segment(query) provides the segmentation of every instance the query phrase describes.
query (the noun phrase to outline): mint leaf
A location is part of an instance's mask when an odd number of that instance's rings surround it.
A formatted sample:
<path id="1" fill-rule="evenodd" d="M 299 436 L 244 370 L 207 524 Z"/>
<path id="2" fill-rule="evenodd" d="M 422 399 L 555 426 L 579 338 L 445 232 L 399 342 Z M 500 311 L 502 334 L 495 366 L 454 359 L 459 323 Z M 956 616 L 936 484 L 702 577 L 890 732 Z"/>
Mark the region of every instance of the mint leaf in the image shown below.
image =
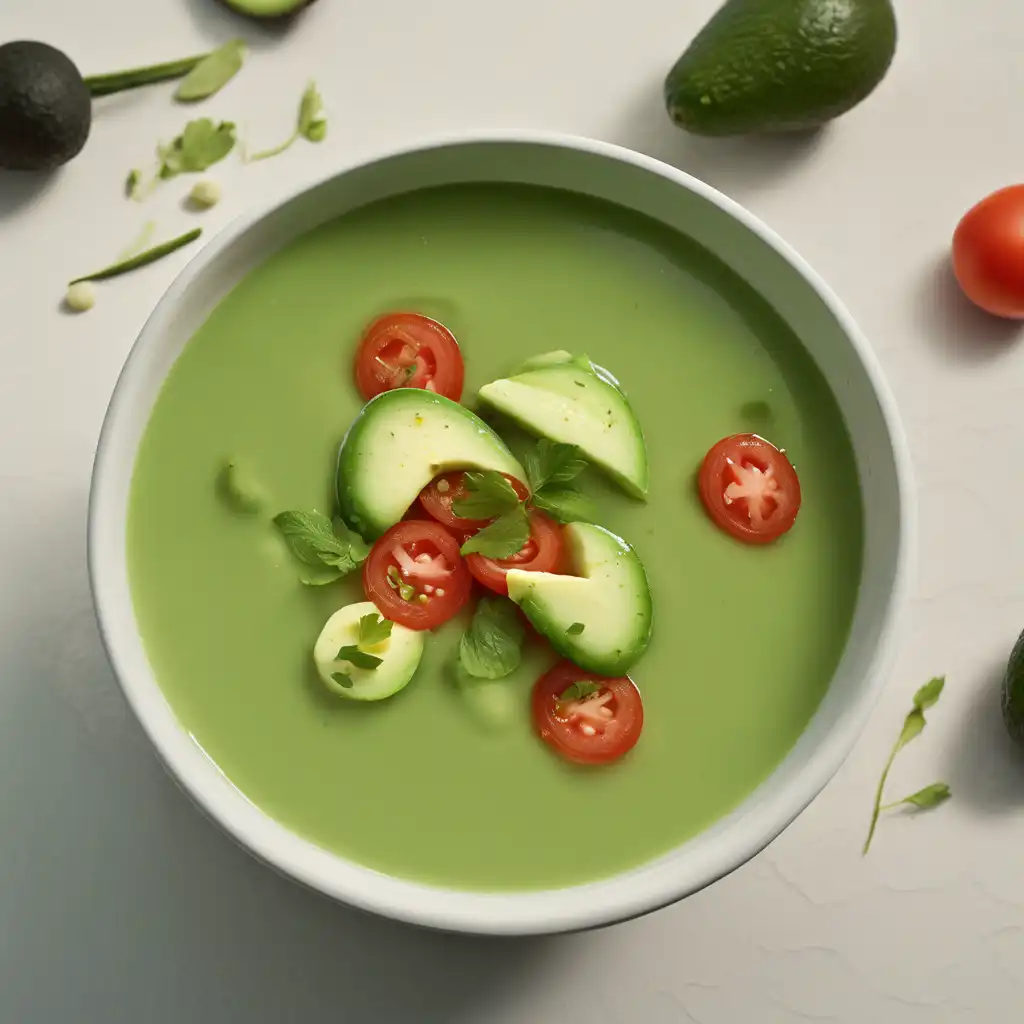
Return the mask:
<path id="1" fill-rule="evenodd" d="M 364 561 L 369 552 L 369 546 L 356 534 L 339 521 L 333 522 L 317 510 L 308 511 L 293 510 L 280 513 L 273 521 L 296 559 L 303 565 L 316 571 L 301 575 L 302 583 L 317 585 L 328 583 L 353 570 Z"/>
<path id="2" fill-rule="evenodd" d="M 562 693 L 558 698 L 560 702 L 567 703 L 573 701 L 581 700 L 600 691 L 602 685 L 589 681 L 580 680 L 573 683 L 568 687 Z"/>
<path id="3" fill-rule="evenodd" d="M 565 631 L 566 635 L 575 636 L 582 634 L 585 628 L 584 624 L 579 622 L 575 622 L 568 627 Z"/>
<path id="4" fill-rule="evenodd" d="M 369 613 L 359 619 L 358 647 L 363 648 L 375 646 L 391 637 L 393 626 L 393 622 L 384 618 L 376 613 Z"/>
<path id="5" fill-rule="evenodd" d="M 261 511 L 263 503 L 256 486 L 245 471 L 239 468 L 235 461 L 228 461 L 223 466 L 217 478 L 217 490 L 224 502 L 235 512 L 246 515 L 254 515 Z"/>
<path id="6" fill-rule="evenodd" d="M 556 442 L 541 438 L 535 447 L 527 452 L 523 461 L 531 490 L 534 494 L 550 484 L 567 484 L 580 474 L 586 466 L 586 462 L 581 458 L 578 446 Z"/>
<path id="7" fill-rule="evenodd" d="M 952 793 L 948 785 L 944 783 L 935 783 L 917 792 L 894 803 L 885 806 L 883 810 L 897 807 L 901 805 L 909 804 L 920 809 L 929 809 L 939 805 L 951 797 Z"/>
<path id="8" fill-rule="evenodd" d="M 343 688 L 351 688 L 353 685 L 353 681 L 346 673 L 338 671 L 331 674 L 331 678 Z"/>
<path id="9" fill-rule="evenodd" d="M 574 488 L 559 488 L 545 487 L 533 494 L 532 501 L 535 507 L 562 523 L 581 522 L 592 522 L 594 518 L 594 505 L 590 498 Z"/>
<path id="10" fill-rule="evenodd" d="M 185 102 L 194 102 L 211 96 L 220 90 L 242 67 L 246 47 L 243 39 L 234 39 L 209 53 L 181 80 L 174 95 L 177 100 Z"/>
<path id="11" fill-rule="evenodd" d="M 208 117 L 189 122 L 181 134 L 168 145 L 158 147 L 160 166 L 159 177 L 166 179 L 184 173 L 203 171 L 226 156 L 234 146 L 236 139 L 234 122 L 221 122 L 215 125 Z"/>
<path id="12" fill-rule="evenodd" d="M 461 548 L 461 554 L 479 553 L 489 558 L 498 559 L 508 558 L 520 551 L 530 538 L 530 527 L 525 507 L 517 501 L 515 507 L 498 518 L 466 541 Z"/>
<path id="13" fill-rule="evenodd" d="M 894 804 L 883 806 L 884 788 L 891 768 L 897 754 L 922 732 L 927 722 L 923 712 L 936 704 L 944 688 L 945 677 L 936 677 L 917 690 L 914 696 L 912 709 L 906 716 L 901 731 L 885 765 L 877 788 L 867 836 L 862 852 L 865 856 L 869 851 L 881 811 L 908 801 L 922 807 L 935 806 L 949 797 L 948 786 L 944 796 L 937 796 L 938 790 L 945 784 L 937 784 Z M 917 798 L 934 802 L 917 804 Z"/>
<path id="14" fill-rule="evenodd" d="M 464 476 L 463 488 L 464 496 L 452 502 L 452 512 L 461 518 L 476 520 L 495 518 L 514 509 L 520 502 L 518 495 L 508 479 L 501 473 L 489 470 L 480 472 L 467 472 Z"/>
<path id="15" fill-rule="evenodd" d="M 383 659 L 366 653 L 360 650 L 358 646 L 342 646 L 336 656 L 336 660 L 346 661 L 358 668 L 369 670 L 375 669 L 382 663 Z"/>
<path id="16" fill-rule="evenodd" d="M 459 656 L 462 667 L 469 675 L 479 679 L 495 680 L 505 677 L 517 668 L 520 663 L 524 629 L 515 605 L 506 598 L 493 597 L 480 599 L 469 628 L 460 641 Z"/>
<path id="17" fill-rule="evenodd" d="M 310 81 L 301 98 L 298 123 L 298 134 L 312 142 L 321 142 L 326 135 L 327 125 L 321 96 L 314 82 Z"/>

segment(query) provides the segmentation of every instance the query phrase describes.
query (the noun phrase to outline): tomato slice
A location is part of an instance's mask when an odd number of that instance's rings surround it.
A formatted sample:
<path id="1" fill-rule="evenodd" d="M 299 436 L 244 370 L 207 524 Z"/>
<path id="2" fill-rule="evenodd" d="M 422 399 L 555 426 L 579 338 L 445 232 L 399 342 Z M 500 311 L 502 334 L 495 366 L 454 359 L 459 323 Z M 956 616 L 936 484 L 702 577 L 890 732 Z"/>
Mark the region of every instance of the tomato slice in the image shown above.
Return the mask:
<path id="1" fill-rule="evenodd" d="M 385 391 L 406 387 L 430 390 L 454 401 L 460 401 L 464 379 L 464 364 L 458 344 L 450 331 L 438 322 L 416 313 L 391 313 L 380 317 L 369 326 L 357 350 L 355 358 L 355 375 L 358 388 L 367 400 Z"/>
<path id="2" fill-rule="evenodd" d="M 492 559 L 477 553 L 467 555 L 465 560 L 470 573 L 482 585 L 499 594 L 508 595 L 506 574 L 511 568 L 542 572 L 558 572 L 561 566 L 564 546 L 561 528 L 556 521 L 537 511 L 531 510 L 529 514 L 531 534 L 523 549 L 507 559 Z"/>
<path id="3" fill-rule="evenodd" d="M 706 510 L 717 525 L 735 538 L 750 544 L 761 544 L 774 541 L 793 526 L 801 505 L 801 490 L 796 472 L 784 453 L 759 436 L 752 434 L 737 434 L 721 440 L 707 453 L 699 474 L 699 490 Z"/>
<path id="4" fill-rule="evenodd" d="M 476 520 L 461 517 L 455 514 L 452 507 L 454 502 L 465 497 L 465 472 L 457 471 L 437 477 L 420 493 L 419 500 L 422 507 L 431 517 L 462 536 L 468 536 L 484 528 L 491 520 Z M 529 489 L 509 474 L 503 474 L 510 483 L 521 500 L 526 500 L 529 496 Z"/>
<path id="5" fill-rule="evenodd" d="M 423 520 L 404 520 L 393 527 L 376 541 L 363 567 L 363 582 L 366 595 L 377 607 L 382 616 L 408 628 L 418 630 L 433 629 L 454 616 L 468 601 L 472 584 L 472 578 L 459 552 L 460 543 L 437 522 Z"/>
<path id="6" fill-rule="evenodd" d="M 583 671 L 568 660 L 563 660 L 536 681 L 532 696 L 533 721 L 540 737 L 562 756 L 571 761 L 588 764 L 606 763 L 620 758 L 635 746 L 643 727 L 643 703 L 637 687 L 628 677 L 606 678 Z M 567 690 L 576 682 L 598 685 L 597 691 L 578 699 L 561 699 Z"/>

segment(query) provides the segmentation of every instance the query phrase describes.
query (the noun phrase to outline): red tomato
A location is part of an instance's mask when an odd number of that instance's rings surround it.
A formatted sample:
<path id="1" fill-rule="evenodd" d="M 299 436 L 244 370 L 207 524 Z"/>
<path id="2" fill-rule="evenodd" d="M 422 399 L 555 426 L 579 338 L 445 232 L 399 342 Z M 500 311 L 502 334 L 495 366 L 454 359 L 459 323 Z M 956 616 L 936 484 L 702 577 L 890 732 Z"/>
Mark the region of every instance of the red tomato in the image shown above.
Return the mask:
<path id="1" fill-rule="evenodd" d="M 959 223 L 953 238 L 953 265 L 956 276 L 965 294 L 981 308 L 998 316 L 1015 319 L 1024 319 L 1024 185 L 1015 185 L 994 192 L 971 209 Z"/>
<path id="2" fill-rule="evenodd" d="M 357 386 L 367 400 L 385 391 L 403 387 L 427 389 L 457 402 L 461 399 L 464 377 L 464 365 L 459 347 L 453 335 L 441 324 L 427 317 L 413 313 L 391 313 L 378 318 L 368 328 L 356 353 L 355 370 Z"/>
<path id="3" fill-rule="evenodd" d="M 510 568 L 541 572 L 558 572 L 562 562 L 563 542 L 561 529 L 558 523 L 540 512 L 532 510 L 529 514 L 531 534 L 527 542 L 519 552 L 509 558 L 497 560 L 475 553 L 466 556 L 467 567 L 474 578 L 484 586 L 499 594 L 508 595 L 506 575 Z"/>
<path id="4" fill-rule="evenodd" d="M 467 536 L 479 531 L 491 521 L 462 518 L 456 515 L 452 509 L 453 502 L 465 497 L 464 481 L 466 473 L 459 471 L 439 476 L 420 493 L 419 500 L 423 508 L 431 517 L 447 527 L 462 535 Z M 521 500 L 526 500 L 529 496 L 529 491 L 523 484 L 508 474 L 503 474 L 510 483 Z"/>
<path id="5" fill-rule="evenodd" d="M 433 629 L 452 617 L 467 603 L 473 580 L 459 552 L 459 542 L 438 523 L 422 520 L 405 520 L 394 526 L 376 541 L 363 567 L 363 582 L 366 595 L 377 607 L 383 617 L 415 630 Z"/>
<path id="6" fill-rule="evenodd" d="M 699 473 L 699 490 L 707 512 L 718 526 L 739 540 L 752 544 L 761 544 L 773 541 L 792 528 L 801 504 L 801 490 L 796 472 L 784 453 L 759 436 L 752 434 L 738 434 L 719 441 L 707 454 Z"/>
<path id="7" fill-rule="evenodd" d="M 610 762 L 624 755 L 637 743 L 643 726 L 643 705 L 639 691 L 629 677 L 605 678 L 583 671 L 568 660 L 563 660 L 536 681 L 532 696 L 533 721 L 540 737 L 566 759 L 580 763 L 595 764 Z M 600 690 L 582 699 L 561 700 L 562 694 L 576 682 L 599 684 Z"/>

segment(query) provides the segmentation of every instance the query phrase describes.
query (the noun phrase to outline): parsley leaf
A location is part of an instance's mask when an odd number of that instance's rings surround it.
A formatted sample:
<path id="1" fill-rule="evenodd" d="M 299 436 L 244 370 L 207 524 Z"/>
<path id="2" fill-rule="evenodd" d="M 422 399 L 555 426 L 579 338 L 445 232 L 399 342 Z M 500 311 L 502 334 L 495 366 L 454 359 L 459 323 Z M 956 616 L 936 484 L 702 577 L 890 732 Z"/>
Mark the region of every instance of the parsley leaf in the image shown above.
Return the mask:
<path id="1" fill-rule="evenodd" d="M 463 489 L 464 495 L 452 503 L 452 512 L 461 518 L 478 520 L 495 518 L 514 509 L 520 500 L 515 490 L 505 476 L 498 472 L 489 470 L 478 472 L 467 472 L 464 477 Z"/>
<path id="2" fill-rule="evenodd" d="M 600 691 L 602 685 L 589 681 L 580 680 L 573 683 L 563 691 L 558 700 L 565 703 L 583 699 Z"/>
<path id="3" fill-rule="evenodd" d="M 594 517 L 594 506 L 591 498 L 574 488 L 550 488 L 546 487 L 534 493 L 532 500 L 535 507 L 562 523 L 579 522 L 592 522 Z"/>
<path id="4" fill-rule="evenodd" d="M 460 641 L 459 656 L 462 667 L 473 678 L 494 680 L 505 677 L 517 668 L 520 663 L 524 629 L 514 604 L 505 598 L 494 597 L 480 599 L 469 628 Z"/>
<path id="5" fill-rule="evenodd" d="M 569 483 L 582 472 L 587 463 L 580 457 L 578 446 L 556 442 L 541 437 L 536 447 L 525 454 L 524 463 L 531 491 L 536 492 L 551 484 L 562 484 Z"/>
<path id="6" fill-rule="evenodd" d="M 165 179 L 184 173 L 203 171 L 224 158 L 234 147 L 236 139 L 236 126 L 231 122 L 221 122 L 215 125 L 208 117 L 188 122 L 181 134 L 168 145 L 158 147 L 160 166 L 159 177 Z"/>
<path id="7" fill-rule="evenodd" d="M 914 696 L 912 709 L 906 716 L 900 734 L 883 770 L 877 789 L 867 837 L 863 849 L 863 854 L 868 854 L 881 811 L 908 802 L 921 808 L 937 806 L 951 795 L 948 786 L 942 783 L 937 783 L 895 804 L 883 805 L 882 801 L 885 785 L 891 768 L 897 754 L 922 732 L 926 724 L 924 712 L 936 704 L 944 688 L 945 677 L 935 677 L 919 689 Z"/>
<path id="8" fill-rule="evenodd" d="M 245 471 L 240 469 L 234 461 L 228 461 L 223 466 L 217 478 L 217 491 L 228 506 L 235 512 L 246 515 L 253 515 L 261 511 L 263 502 L 254 483 L 249 478 Z"/>
<path id="9" fill-rule="evenodd" d="M 382 663 L 383 659 L 366 653 L 357 646 L 342 646 L 336 656 L 336 660 L 346 661 L 358 668 L 370 670 L 376 669 Z"/>
<path id="10" fill-rule="evenodd" d="M 343 672 L 338 671 L 331 674 L 331 678 L 343 688 L 350 688 L 353 686 L 353 682 L 350 676 Z"/>
<path id="11" fill-rule="evenodd" d="M 242 67 L 246 47 L 243 39 L 234 39 L 209 53 L 181 80 L 174 95 L 178 101 L 191 102 L 207 98 L 220 90 Z"/>
<path id="12" fill-rule="evenodd" d="M 327 517 L 315 510 L 309 512 L 294 510 L 280 513 L 273 521 L 287 543 L 293 555 L 303 566 L 316 571 L 304 573 L 300 578 L 307 585 L 320 585 L 332 582 L 351 571 L 363 562 L 369 553 L 369 546 L 356 534 L 338 520 L 333 524 Z"/>
<path id="13" fill-rule="evenodd" d="M 580 622 L 573 622 L 565 631 L 566 635 L 575 636 L 582 634 L 585 628 L 584 624 Z"/>
<path id="14" fill-rule="evenodd" d="M 465 542 L 461 549 L 461 554 L 479 553 L 489 558 L 499 559 L 508 558 L 520 551 L 530 538 L 529 520 L 524 505 L 517 500 L 515 507 L 498 518 Z"/>
<path id="15" fill-rule="evenodd" d="M 359 622 L 358 643 L 360 649 L 375 646 L 390 638 L 394 623 L 372 612 L 360 618 Z"/>

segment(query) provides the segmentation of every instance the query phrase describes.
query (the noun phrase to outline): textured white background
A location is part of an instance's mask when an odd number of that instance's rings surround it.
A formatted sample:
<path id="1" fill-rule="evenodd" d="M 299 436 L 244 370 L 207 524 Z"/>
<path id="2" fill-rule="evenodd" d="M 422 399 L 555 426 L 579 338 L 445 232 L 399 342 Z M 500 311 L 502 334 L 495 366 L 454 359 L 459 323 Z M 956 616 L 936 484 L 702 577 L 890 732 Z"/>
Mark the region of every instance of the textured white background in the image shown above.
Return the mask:
<path id="1" fill-rule="evenodd" d="M 172 183 L 142 208 L 121 198 L 123 176 L 187 120 L 164 86 L 100 102 L 86 152 L 49 181 L 0 173 L 0 1020 L 14 1022 L 462 1022 L 774 1024 L 827 1020 L 850 1024 L 1003 1024 L 1024 1012 L 1024 762 L 1003 739 L 996 687 L 1006 654 L 1024 620 L 1024 553 L 1021 548 L 1023 350 L 1014 329 L 968 309 L 951 286 L 944 259 L 957 217 L 981 195 L 1023 176 L 1024 10 L 1003 0 L 900 0 L 900 54 L 885 84 L 867 103 L 817 138 L 796 142 L 719 142 L 688 139 L 666 123 L 659 94 L 663 73 L 717 4 L 715 0 L 374 0 L 322 0 L 287 33 L 264 31 L 202 0 L 0 0 L 0 39 L 42 38 L 66 50 L 86 73 L 181 56 L 244 33 L 254 48 L 245 72 L 203 110 L 241 122 L 259 146 L 290 132 L 297 94 L 314 74 L 331 110 L 329 140 L 258 166 L 222 165 L 227 199 L 201 220 L 209 232 L 280 187 L 419 134 L 479 127 L 539 127 L 595 136 L 639 149 L 703 177 L 752 209 L 799 249 L 843 297 L 879 351 L 908 427 L 921 495 L 921 564 L 898 663 L 868 731 L 843 770 L 805 815 L 753 863 L 700 895 L 646 919 L 592 934 L 535 941 L 482 941 L 432 935 L 355 914 L 299 889 L 252 862 L 197 813 L 164 774 L 125 707 L 101 651 L 87 592 L 83 533 L 90 467 L 103 412 L 124 357 L 149 311 L 187 257 L 183 254 L 101 289 L 99 305 L 84 318 L 59 313 L 64 280 L 109 261 L 153 215 L 164 238 L 197 221 L 177 205 L 186 186 Z M 956 790 L 953 801 L 931 814 L 886 819 L 867 860 L 859 856 L 873 785 L 916 685 L 934 673 L 948 673 L 950 684 L 925 733 L 897 762 L 892 788 L 907 791 L 942 777 Z"/>

